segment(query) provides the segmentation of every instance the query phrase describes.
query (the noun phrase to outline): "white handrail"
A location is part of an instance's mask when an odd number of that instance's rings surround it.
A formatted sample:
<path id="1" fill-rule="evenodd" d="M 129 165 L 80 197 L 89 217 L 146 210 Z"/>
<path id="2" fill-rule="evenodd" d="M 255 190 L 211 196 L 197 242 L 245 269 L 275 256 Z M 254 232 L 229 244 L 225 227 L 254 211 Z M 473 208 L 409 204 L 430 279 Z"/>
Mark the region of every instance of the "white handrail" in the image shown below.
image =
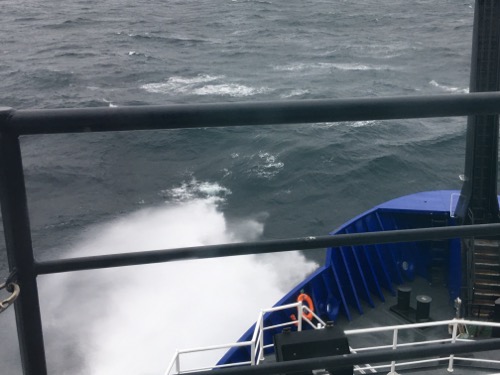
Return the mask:
<path id="1" fill-rule="evenodd" d="M 264 331 L 289 325 L 296 325 L 298 330 L 302 330 L 302 320 L 316 329 L 320 329 L 326 326 L 325 322 L 306 305 L 299 302 L 262 310 L 259 314 L 252 337 L 250 341 L 233 343 L 190 349 L 178 350 L 170 363 L 165 375 L 170 375 L 175 365 L 177 374 L 231 366 L 252 365 L 257 365 L 264 360 L 264 349 L 274 345 L 264 343 Z M 349 330 L 344 330 L 345 336 L 350 336 L 371 333 L 378 333 L 392 331 L 393 340 L 391 345 L 381 345 L 372 347 L 352 348 L 350 353 L 391 348 L 395 349 L 402 347 L 424 345 L 436 343 L 448 343 L 452 344 L 458 341 L 470 341 L 465 339 L 461 339 L 458 334 L 458 326 L 473 326 L 500 327 L 500 323 L 473 321 L 455 318 L 449 320 L 411 324 L 398 325 Z M 180 364 L 180 355 L 183 354 L 227 348 L 246 347 L 250 347 L 250 361 L 186 370 L 181 371 Z M 402 330 L 431 327 L 438 326 L 453 326 L 452 337 L 447 338 L 405 343 L 398 343 L 398 334 Z M 388 364 L 384 364 L 376 366 L 365 365 L 365 367 L 355 366 L 354 371 L 361 372 L 368 370 L 372 371 L 379 368 L 390 368 L 390 374 L 396 374 L 396 367 L 432 362 L 448 361 L 448 371 L 453 371 L 454 359 L 458 359 L 452 354 L 447 357 L 433 358 L 407 362 L 400 362 L 392 361 Z M 295 320 L 270 326 L 264 326 L 264 314 L 292 308 L 296 308 L 298 316 Z M 500 361 L 476 358 L 460 358 L 459 359 L 465 361 L 500 364 Z M 305 315 L 311 313 L 318 322 L 317 327 Z"/>
<path id="2" fill-rule="evenodd" d="M 455 343 L 457 338 L 458 324 L 459 323 L 455 322 L 453 323 L 452 338 L 452 343 Z M 449 372 L 453 372 L 454 355 L 452 353 L 449 357 L 448 373 Z"/>
<path id="3" fill-rule="evenodd" d="M 324 328 L 326 325 L 326 323 L 306 305 L 302 305 L 303 312 L 304 311 L 308 313 L 311 313 L 316 320 L 317 320 L 320 325 L 319 329 L 320 328 Z M 304 314 L 301 314 L 303 319 L 311 326 L 316 329 L 319 328 L 313 324 Z"/>
<path id="4" fill-rule="evenodd" d="M 200 352 L 214 350 L 227 348 L 238 347 L 247 346 L 251 345 L 252 341 L 243 341 L 245 342 L 241 342 L 222 344 L 209 346 L 185 349 L 178 350 L 178 354 L 183 354 L 196 352 Z"/>
<path id="5" fill-rule="evenodd" d="M 302 330 L 302 321 L 305 321 L 314 328 L 318 328 L 308 319 L 304 317 L 304 313 L 312 313 L 313 317 L 318 320 L 321 329 L 326 325 L 308 306 L 304 305 L 300 302 L 283 305 L 261 310 L 257 319 L 251 341 L 240 342 L 187 349 L 177 350 L 175 355 L 165 373 L 165 375 L 170 375 L 175 364 L 176 374 L 205 370 L 224 367 L 243 365 L 248 364 L 253 365 L 257 365 L 264 360 L 264 349 L 272 346 L 272 344 L 268 345 L 264 345 L 264 331 L 280 327 L 297 325 L 297 331 Z M 227 365 L 218 365 L 181 371 L 180 366 L 180 358 L 181 354 L 186 354 L 190 353 L 208 351 L 227 348 L 243 347 L 246 346 L 250 347 L 250 361 L 240 362 Z M 287 322 L 265 327 L 264 324 L 264 314 L 290 309 L 296 308 L 298 316 L 296 320 L 291 320 Z"/>
<path id="6" fill-rule="evenodd" d="M 393 335 L 392 345 L 381 345 L 373 347 L 351 348 L 352 353 L 356 352 L 391 348 L 395 349 L 399 347 L 408 346 L 414 346 L 423 345 L 440 342 L 448 342 L 452 344 L 458 341 L 472 341 L 459 338 L 458 331 L 458 326 L 464 326 L 471 325 L 493 327 L 500 327 L 500 323 L 476 321 L 472 321 L 468 320 L 455 318 L 450 320 L 442 321 L 400 325 L 396 326 L 376 327 L 363 329 L 349 330 L 344 331 L 346 336 L 370 333 L 376 333 L 392 331 Z M 407 343 L 398 343 L 398 334 L 400 330 L 440 326 L 449 326 L 452 325 L 453 329 L 451 338 Z M 382 368 L 390 368 L 389 374 L 397 374 L 396 367 L 426 363 L 431 362 L 448 361 L 448 371 L 453 373 L 453 366 L 455 357 L 452 353 L 451 356 L 413 361 L 396 363 L 396 361 L 391 361 L 391 363 L 370 367 L 375 369 Z M 493 364 L 500 364 L 500 361 L 487 359 L 476 358 L 472 359 L 459 357 L 462 361 L 479 362 Z M 353 369 L 361 372 L 367 369 L 367 367 Z"/>

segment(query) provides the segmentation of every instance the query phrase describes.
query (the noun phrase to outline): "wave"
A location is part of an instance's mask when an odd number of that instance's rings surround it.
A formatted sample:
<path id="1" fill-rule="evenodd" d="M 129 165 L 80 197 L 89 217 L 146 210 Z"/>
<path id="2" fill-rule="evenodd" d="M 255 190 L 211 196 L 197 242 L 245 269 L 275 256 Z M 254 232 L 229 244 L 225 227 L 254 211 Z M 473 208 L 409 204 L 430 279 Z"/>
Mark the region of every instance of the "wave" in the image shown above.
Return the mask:
<path id="1" fill-rule="evenodd" d="M 269 152 L 260 151 L 254 154 L 241 156 L 237 153 L 232 153 L 231 157 L 238 165 L 238 169 L 243 171 L 244 174 L 250 178 L 268 179 L 272 179 L 282 171 L 285 165 L 284 162 L 280 161 L 277 155 L 274 155 Z"/>
<path id="2" fill-rule="evenodd" d="M 368 120 L 366 121 L 359 121 L 347 123 L 344 123 L 348 126 L 356 128 L 360 127 L 364 127 L 373 126 L 377 124 L 379 122 L 375 120 Z"/>
<path id="3" fill-rule="evenodd" d="M 258 177 L 263 178 L 271 178 L 277 175 L 284 167 L 284 162 L 278 161 L 277 156 L 271 154 L 267 152 L 260 151 L 257 155 L 258 157 L 258 164 L 252 168 Z"/>
<path id="4" fill-rule="evenodd" d="M 381 122 L 377 120 L 369 120 L 365 121 L 345 122 L 331 122 L 317 123 L 313 124 L 314 127 L 320 129 L 327 129 L 340 126 L 356 128 L 367 127 L 376 126 L 374 125 L 379 125 Z"/>
<path id="5" fill-rule="evenodd" d="M 355 44 L 343 46 L 341 48 L 351 52 L 353 56 L 364 56 L 370 58 L 384 59 L 388 59 L 412 54 L 420 48 L 416 45 L 413 45 L 405 42 L 395 42 L 390 44 L 384 43 Z M 336 52 L 337 54 L 340 52 Z"/>
<path id="6" fill-rule="evenodd" d="M 252 96 L 258 94 L 262 94 L 271 91 L 270 89 L 263 87 L 257 88 L 239 84 L 220 84 L 216 85 L 207 85 L 203 87 L 192 90 L 195 95 L 211 95 L 226 96 L 239 97 Z"/>
<path id="7" fill-rule="evenodd" d="M 198 76 L 189 78 L 176 76 L 168 78 L 166 82 L 153 83 L 143 84 L 140 88 L 152 93 L 166 94 L 177 93 L 186 94 L 193 90 L 197 85 L 223 78 L 223 76 L 198 75 Z"/>
<path id="8" fill-rule="evenodd" d="M 106 103 L 107 103 L 110 108 L 115 108 L 119 106 L 115 104 L 112 101 L 108 100 L 105 98 L 101 99 Z"/>
<path id="9" fill-rule="evenodd" d="M 97 23 L 100 23 L 100 21 L 91 18 L 83 17 L 77 17 L 73 19 L 68 19 L 60 22 L 41 26 L 42 28 L 53 29 L 64 29 L 74 27 L 80 27 L 93 25 Z"/>
<path id="10" fill-rule="evenodd" d="M 357 71 L 388 70 L 392 70 L 395 68 L 384 65 L 374 65 L 355 63 L 294 63 L 283 65 L 277 65 L 273 67 L 273 69 L 279 71 L 302 72 L 324 70 L 333 70 L 331 69 L 346 71 Z"/>
<path id="11" fill-rule="evenodd" d="M 161 191 L 162 195 L 170 201 L 179 202 L 186 202 L 195 199 L 202 199 L 214 202 L 219 202 L 224 201 L 225 197 L 231 194 L 231 191 L 217 183 L 211 182 L 199 181 L 193 178 L 188 182 L 184 182 L 179 186 L 164 190 Z"/>
<path id="12" fill-rule="evenodd" d="M 115 35 L 122 36 L 128 36 L 128 37 L 142 42 L 145 41 L 154 42 L 158 41 L 164 43 L 182 46 L 193 46 L 199 44 L 207 43 L 214 44 L 221 42 L 215 38 L 194 38 L 189 36 L 177 35 L 173 35 L 165 36 L 158 32 L 147 32 L 136 34 L 138 33 L 131 33 L 120 31 L 115 33 Z"/>
<path id="13" fill-rule="evenodd" d="M 469 93 L 469 88 L 461 88 L 440 84 L 434 80 L 431 80 L 429 83 L 430 85 L 435 87 L 441 90 L 446 92 L 457 93 Z"/>
<path id="14" fill-rule="evenodd" d="M 280 95 L 280 97 L 285 99 L 288 98 L 306 95 L 310 94 L 310 91 L 306 89 L 295 89 L 297 90 L 292 90 L 291 92 Z"/>
<path id="15" fill-rule="evenodd" d="M 162 373 L 177 349 L 233 342 L 255 321 L 260 308 L 271 306 L 289 289 L 317 267 L 315 263 L 308 261 L 298 252 L 257 256 L 243 256 L 170 263 L 46 276 L 40 279 L 40 293 L 44 302 L 42 311 L 48 364 L 51 372 L 80 374 L 89 373 L 100 375 Z M 228 220 L 211 199 L 194 198 L 154 208 L 148 208 L 86 230 L 83 239 L 71 250 L 71 256 L 88 256 L 116 251 L 123 252 L 225 243 L 246 240 L 255 240 L 261 236 L 264 226 L 260 220 L 245 218 Z M 202 357 L 183 358 L 183 367 L 213 365 L 224 353 L 219 351 Z M 187 191 L 191 185 L 197 186 L 194 190 L 207 190 L 207 196 L 217 195 L 226 188 L 214 183 L 197 182 L 179 190 Z M 206 324 L 217 321 L 224 316 L 224 330 L 217 324 Z"/>
<path id="16" fill-rule="evenodd" d="M 204 96 L 210 95 L 215 96 L 220 96 L 243 97 L 266 93 L 273 90 L 266 87 L 253 87 L 238 83 L 216 82 L 225 79 L 225 76 L 199 75 L 195 77 L 182 77 L 178 76 L 170 77 L 166 82 L 152 83 L 142 85 L 141 88 L 151 93 L 166 94 L 178 94 Z"/>

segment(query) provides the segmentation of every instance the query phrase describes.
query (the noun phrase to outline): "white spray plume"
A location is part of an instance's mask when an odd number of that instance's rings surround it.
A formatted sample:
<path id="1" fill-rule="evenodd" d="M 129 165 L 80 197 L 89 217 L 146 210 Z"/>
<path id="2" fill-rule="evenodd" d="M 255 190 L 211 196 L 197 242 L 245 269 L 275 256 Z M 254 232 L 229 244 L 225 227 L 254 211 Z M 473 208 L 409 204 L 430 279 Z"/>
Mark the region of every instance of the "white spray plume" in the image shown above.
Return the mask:
<path id="1" fill-rule="evenodd" d="M 56 373 L 115 375 L 163 374 L 176 349 L 235 342 L 256 319 L 261 308 L 270 307 L 289 289 L 318 266 L 308 261 L 298 252 L 277 255 L 247 256 L 179 262 L 45 276 L 40 279 L 43 318 L 49 367 Z M 241 220 L 236 228 L 245 235 L 238 235 L 230 231 L 223 213 L 219 211 L 213 199 L 192 199 L 188 201 L 153 209 L 145 209 L 91 230 L 85 240 L 72 251 L 72 256 L 85 256 L 115 252 L 123 252 L 225 243 L 259 238 L 263 229 L 263 224 L 254 220 Z M 205 365 L 208 359 L 212 365 L 224 352 L 217 352 L 206 358 L 193 359 L 189 366 Z"/>

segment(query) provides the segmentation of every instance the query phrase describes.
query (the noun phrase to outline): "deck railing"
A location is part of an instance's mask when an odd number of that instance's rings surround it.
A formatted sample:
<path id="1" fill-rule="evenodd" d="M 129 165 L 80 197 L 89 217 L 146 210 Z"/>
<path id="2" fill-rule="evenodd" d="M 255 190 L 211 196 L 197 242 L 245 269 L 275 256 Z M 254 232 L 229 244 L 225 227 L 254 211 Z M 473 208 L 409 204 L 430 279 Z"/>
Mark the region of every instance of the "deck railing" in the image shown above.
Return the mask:
<path id="1" fill-rule="evenodd" d="M 104 108 L 16 110 L 0 107 L 0 197 L 9 269 L 22 291 L 15 303 L 16 318 L 23 371 L 25 375 L 47 375 L 37 283 L 37 275 L 72 271 L 205 258 L 299 250 L 344 246 L 495 235 L 500 232 L 500 224 L 491 224 L 444 228 L 433 228 L 362 234 L 299 238 L 251 243 L 150 251 L 38 262 L 34 257 L 19 136 L 44 134 L 128 131 L 208 127 L 218 127 L 295 124 L 371 120 L 380 120 L 500 114 L 500 92 L 489 92 L 458 95 L 446 95 L 370 98 L 265 102 Z"/>
<path id="2" fill-rule="evenodd" d="M 247 365 L 259 365 L 264 359 L 264 348 L 272 348 L 273 344 L 263 345 L 263 331 L 281 327 L 294 326 L 298 323 L 297 330 L 301 330 L 301 324 L 296 321 L 291 321 L 276 325 L 264 327 L 263 323 L 265 314 L 292 308 L 303 309 L 305 314 L 310 310 L 300 302 L 272 308 L 261 311 L 256 323 L 252 340 L 248 341 L 181 350 L 176 352 L 164 375 L 193 373 L 200 371 Z M 393 341 L 384 345 L 378 345 L 367 347 L 350 347 L 351 353 L 363 353 L 380 351 L 386 349 L 393 349 L 413 347 L 424 347 L 433 344 L 440 344 L 475 341 L 466 337 L 463 331 L 475 327 L 500 328 L 500 323 L 487 322 L 458 319 L 450 320 L 389 326 L 349 330 L 344 331 L 347 337 L 359 335 L 378 334 L 390 333 Z M 492 373 L 498 373 L 500 369 L 500 360 L 481 358 L 460 357 L 451 354 L 446 356 L 430 356 L 430 358 L 408 361 L 392 361 L 388 363 L 375 365 L 366 364 L 361 366 L 355 364 L 354 369 L 355 373 L 377 372 L 381 370 L 389 370 L 388 374 L 397 374 L 396 369 L 403 367 L 416 369 L 425 364 L 434 364 L 438 365 L 444 362 L 448 372 L 453 372 L 455 360 L 460 360 L 462 364 L 481 364 L 490 366 Z M 249 360 L 242 362 L 185 369 L 181 369 L 181 355 L 196 353 L 213 350 L 234 348 L 245 347 L 250 348 Z M 439 339 L 399 343 L 400 331 L 417 330 L 435 327 L 446 327 L 452 336 Z M 314 314 L 319 324 L 315 325 L 305 317 L 304 320 L 316 329 L 324 329 L 325 323 Z M 384 336 L 373 341 L 383 341 Z"/>
<path id="3" fill-rule="evenodd" d="M 346 336 L 365 335 L 373 333 L 380 333 L 391 332 L 393 338 L 391 343 L 384 345 L 378 345 L 370 347 L 354 348 L 350 350 L 358 353 L 388 349 L 395 349 L 406 347 L 410 347 L 423 346 L 431 344 L 438 344 L 462 342 L 468 342 L 475 341 L 464 337 L 459 327 L 466 329 L 473 326 L 477 327 L 500 328 L 500 323 L 467 320 L 461 319 L 453 319 L 451 320 L 409 324 L 392 326 L 376 327 L 363 329 L 347 330 L 345 332 Z M 372 366 L 360 367 L 355 371 L 390 369 L 389 374 L 396 374 L 396 368 L 406 366 L 416 366 L 431 363 L 448 362 L 447 372 L 453 372 L 454 368 L 454 361 L 459 359 L 463 363 L 478 363 L 496 366 L 495 374 L 500 371 L 500 360 L 496 360 L 485 358 L 456 357 L 453 353 L 448 356 L 442 356 L 412 361 L 397 362 L 393 361 L 387 364 Z M 399 335 L 400 331 L 409 330 L 426 329 L 432 327 L 448 327 L 451 332 L 451 337 L 440 339 L 403 343 L 399 343 Z"/>
<path id="4" fill-rule="evenodd" d="M 164 375 L 177 374 L 181 374 L 227 367 L 250 365 L 259 365 L 264 359 L 264 350 L 273 347 L 273 343 L 264 343 L 264 332 L 270 330 L 286 327 L 296 327 L 300 332 L 305 322 L 313 328 L 324 327 L 326 323 L 308 307 L 300 301 L 298 302 L 261 310 L 257 319 L 251 341 L 240 342 L 196 348 L 177 350 Z M 224 349 L 238 348 L 239 347 L 248 347 L 250 350 L 249 360 L 235 363 L 209 366 L 192 368 L 183 370 L 181 364 L 181 355 Z M 291 320 L 280 324 L 265 326 L 265 319 L 274 312 L 295 309 L 297 313 L 297 320 Z M 308 314 L 311 313 L 318 323 L 314 324 L 303 314 Z"/>

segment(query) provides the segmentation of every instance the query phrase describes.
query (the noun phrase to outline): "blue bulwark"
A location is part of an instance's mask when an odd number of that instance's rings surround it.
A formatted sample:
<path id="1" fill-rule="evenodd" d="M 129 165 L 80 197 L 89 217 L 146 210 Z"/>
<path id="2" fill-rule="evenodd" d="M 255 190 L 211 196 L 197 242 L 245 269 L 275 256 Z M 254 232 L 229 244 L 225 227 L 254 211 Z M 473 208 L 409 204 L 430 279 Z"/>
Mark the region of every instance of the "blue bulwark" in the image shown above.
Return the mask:
<path id="1" fill-rule="evenodd" d="M 460 293 L 461 277 L 460 241 L 455 239 L 438 243 L 432 241 L 358 246 L 347 246 L 327 249 L 325 264 L 285 295 L 275 306 L 295 302 L 302 289 L 312 298 L 316 314 L 324 320 L 336 320 L 342 315 L 350 321 L 355 313 L 363 314 L 362 302 L 372 307 L 376 306 L 375 299 L 385 301 L 384 290 L 394 295 L 397 284 L 413 280 L 417 275 L 431 280 L 432 276 L 431 269 L 437 265 L 443 268 L 441 273 L 447 277 L 450 299 L 456 298 Z M 424 192 L 395 199 L 382 204 L 356 217 L 329 234 L 354 233 L 453 225 L 455 221 L 449 214 L 455 210 L 457 191 L 444 191 Z M 229 364 L 249 359 L 248 349 L 235 348 L 228 351 L 218 364 Z M 266 325 L 276 325 L 288 320 L 292 310 L 265 317 Z M 272 337 L 278 330 L 266 331 L 266 344 L 272 343 Z M 249 341 L 253 332 L 253 327 L 241 337 L 239 341 Z M 439 263 L 436 262 L 436 247 L 439 251 Z M 441 257 L 446 254 L 447 260 Z"/>

